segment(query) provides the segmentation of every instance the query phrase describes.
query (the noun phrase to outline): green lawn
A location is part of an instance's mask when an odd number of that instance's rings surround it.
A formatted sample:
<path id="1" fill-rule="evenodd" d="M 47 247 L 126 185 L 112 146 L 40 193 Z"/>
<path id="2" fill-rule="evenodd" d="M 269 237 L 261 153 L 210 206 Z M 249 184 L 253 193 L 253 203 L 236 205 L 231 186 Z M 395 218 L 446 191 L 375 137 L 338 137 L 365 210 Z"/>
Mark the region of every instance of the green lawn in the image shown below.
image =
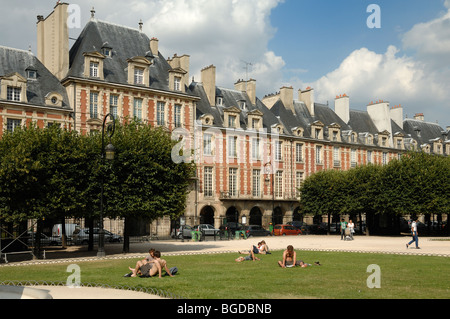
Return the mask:
<path id="1" fill-rule="evenodd" d="M 450 259 L 442 257 L 432 257 L 328 252 L 298 252 L 298 256 L 306 262 L 320 261 L 322 265 L 305 268 L 282 269 L 276 264 L 283 252 L 275 252 L 271 255 L 261 256 L 261 261 L 237 263 L 233 260 L 240 255 L 235 254 L 172 256 L 166 258 L 169 267 L 177 266 L 180 272 L 173 278 L 168 277 L 158 278 L 126 278 L 122 276 L 128 272 L 128 266 L 135 265 L 136 259 L 87 262 L 78 264 L 81 268 L 81 280 L 83 284 L 91 283 L 104 284 L 115 287 L 122 286 L 162 290 L 183 298 L 192 299 L 286 299 L 297 298 L 308 299 L 312 298 L 341 299 L 404 299 L 412 297 L 420 299 L 450 299 Z M 66 272 L 68 264 L 0 267 L 0 282 L 13 281 L 66 282 L 70 273 Z M 367 280 L 371 273 L 367 273 L 367 267 L 372 264 L 377 264 L 381 269 L 381 289 L 371 289 L 367 288 Z"/>

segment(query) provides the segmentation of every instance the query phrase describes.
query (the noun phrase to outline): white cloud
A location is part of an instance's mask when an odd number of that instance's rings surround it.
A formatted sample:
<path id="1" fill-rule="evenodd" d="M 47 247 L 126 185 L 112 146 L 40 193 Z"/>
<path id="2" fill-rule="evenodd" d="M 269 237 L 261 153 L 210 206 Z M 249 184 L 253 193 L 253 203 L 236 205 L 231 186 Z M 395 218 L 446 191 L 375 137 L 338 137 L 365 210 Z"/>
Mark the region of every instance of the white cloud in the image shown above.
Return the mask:
<path id="1" fill-rule="evenodd" d="M 450 114 L 450 93 L 448 89 L 450 86 L 450 0 L 446 0 L 445 4 L 449 9 L 444 15 L 430 22 L 418 24 L 405 34 L 403 38 L 404 49 L 410 50 L 409 56 L 402 54 L 400 49 L 394 46 L 389 46 L 384 54 L 377 53 L 364 48 L 356 50 L 349 55 L 337 69 L 327 74 L 313 83 L 298 83 L 303 86 L 310 85 L 316 89 L 317 99 L 320 102 L 330 101 L 331 106 L 336 95 L 347 93 L 351 99 L 351 108 L 364 109 L 368 103 L 375 100 L 381 100 L 390 101 L 392 106 L 400 104 L 405 107 L 405 113 L 411 117 L 416 113 L 424 112 L 427 120 L 433 122 L 437 120 L 443 125 L 448 125 L 449 118 L 442 118 L 442 114 Z"/>

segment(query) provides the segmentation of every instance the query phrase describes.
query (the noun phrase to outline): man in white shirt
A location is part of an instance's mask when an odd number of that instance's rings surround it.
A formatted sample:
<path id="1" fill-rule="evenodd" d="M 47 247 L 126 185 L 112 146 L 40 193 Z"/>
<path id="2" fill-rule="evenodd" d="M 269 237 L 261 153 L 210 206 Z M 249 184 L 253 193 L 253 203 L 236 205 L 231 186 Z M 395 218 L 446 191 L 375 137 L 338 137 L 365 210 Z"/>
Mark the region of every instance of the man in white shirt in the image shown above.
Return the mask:
<path id="1" fill-rule="evenodd" d="M 416 248 L 416 249 L 420 249 L 419 245 L 418 244 L 419 240 L 418 239 L 418 230 L 417 232 L 418 224 L 418 219 L 415 220 L 417 221 L 413 221 L 411 225 L 412 239 L 407 245 L 406 243 L 406 248 L 408 249 L 411 244 L 415 242 Z"/>

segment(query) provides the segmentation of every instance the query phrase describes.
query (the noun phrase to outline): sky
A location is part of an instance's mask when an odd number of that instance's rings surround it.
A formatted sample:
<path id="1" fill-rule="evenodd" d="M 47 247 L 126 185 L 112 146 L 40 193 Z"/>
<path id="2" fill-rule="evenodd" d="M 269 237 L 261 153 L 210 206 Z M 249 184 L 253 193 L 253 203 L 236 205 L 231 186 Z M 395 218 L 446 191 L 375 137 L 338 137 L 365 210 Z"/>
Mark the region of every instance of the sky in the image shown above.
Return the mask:
<path id="1" fill-rule="evenodd" d="M 314 88 L 316 102 L 326 104 L 333 108 L 335 97 L 342 94 L 350 95 L 350 108 L 364 111 L 370 102 L 380 100 L 389 101 L 391 106 L 403 105 L 405 117 L 413 118 L 416 113 L 424 113 L 426 121 L 440 124 L 444 128 L 450 125 L 450 0 L 215 0 L 76 0 L 68 3 L 78 6 L 80 26 L 70 28 L 70 36 L 76 38 L 90 17 L 90 10 L 94 6 L 97 19 L 137 28 L 140 20 L 144 23 L 143 30 L 150 37 L 158 37 L 162 56 L 169 58 L 176 54 L 188 54 L 191 58 L 190 74 L 199 82 L 201 69 L 212 64 L 216 66 L 217 86 L 232 88 L 237 80 L 251 78 L 257 80 L 257 95 L 261 100 L 265 95 L 277 92 L 283 86 L 292 86 L 295 91 L 309 87 Z M 0 0 L 0 45 L 22 49 L 36 51 L 36 15 L 48 16 L 57 0 Z M 370 9 L 372 4 L 378 5 L 376 10 Z"/>

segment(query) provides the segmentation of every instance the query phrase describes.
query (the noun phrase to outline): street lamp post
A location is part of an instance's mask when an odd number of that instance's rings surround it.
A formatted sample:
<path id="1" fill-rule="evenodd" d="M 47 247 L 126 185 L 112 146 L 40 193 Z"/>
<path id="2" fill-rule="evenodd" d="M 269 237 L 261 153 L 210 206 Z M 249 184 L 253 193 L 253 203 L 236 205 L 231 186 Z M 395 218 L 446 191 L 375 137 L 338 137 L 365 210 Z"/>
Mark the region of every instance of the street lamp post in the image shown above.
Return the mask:
<path id="1" fill-rule="evenodd" d="M 115 148 L 111 143 L 111 139 L 115 132 L 115 117 L 111 114 L 107 114 L 103 120 L 102 131 L 102 141 L 101 150 L 102 166 L 105 162 L 105 159 L 109 161 L 114 160 L 115 152 Z M 104 175 L 102 172 L 101 177 L 101 191 L 100 214 L 100 224 L 99 237 L 97 257 L 103 258 L 106 256 L 104 248 L 104 228 L 103 215 L 104 181 Z M 104 143 L 105 135 L 105 130 L 106 128 L 106 133 L 109 138 L 109 143 L 105 148 L 105 141 Z M 106 123 L 109 117 L 112 122 L 107 125 Z"/>

